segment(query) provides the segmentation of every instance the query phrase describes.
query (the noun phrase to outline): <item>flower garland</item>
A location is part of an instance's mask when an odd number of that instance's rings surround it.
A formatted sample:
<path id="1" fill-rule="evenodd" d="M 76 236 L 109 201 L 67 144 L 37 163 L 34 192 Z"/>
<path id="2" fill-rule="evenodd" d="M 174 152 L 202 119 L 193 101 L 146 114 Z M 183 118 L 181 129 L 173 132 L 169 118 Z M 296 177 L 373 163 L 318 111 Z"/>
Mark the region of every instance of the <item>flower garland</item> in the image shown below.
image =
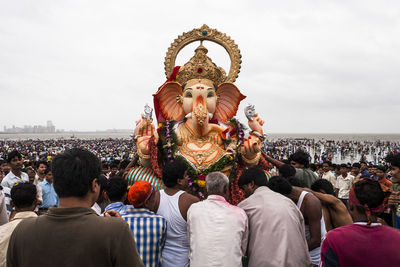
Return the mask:
<path id="1" fill-rule="evenodd" d="M 186 164 L 188 168 L 187 170 L 188 178 L 188 189 L 189 193 L 196 195 L 202 199 L 206 198 L 205 185 L 205 178 L 207 174 L 217 171 L 221 171 L 231 163 L 232 167 L 228 177 L 231 185 L 236 180 L 237 174 L 237 169 L 240 151 L 240 147 L 243 143 L 244 137 L 244 133 L 243 129 L 245 128 L 237 119 L 233 118 L 228 122 L 233 126 L 233 130 L 230 133 L 232 137 L 228 140 L 224 140 L 226 145 L 236 140 L 234 155 L 230 154 L 225 155 L 215 163 L 205 170 L 197 170 L 182 156 L 177 153 L 177 137 L 175 132 L 173 129 L 176 122 L 174 121 L 168 121 L 159 124 L 157 131 L 159 132 L 160 140 L 158 146 L 159 150 L 163 152 L 163 156 L 164 162 L 170 162 L 174 160 L 180 160 Z"/>

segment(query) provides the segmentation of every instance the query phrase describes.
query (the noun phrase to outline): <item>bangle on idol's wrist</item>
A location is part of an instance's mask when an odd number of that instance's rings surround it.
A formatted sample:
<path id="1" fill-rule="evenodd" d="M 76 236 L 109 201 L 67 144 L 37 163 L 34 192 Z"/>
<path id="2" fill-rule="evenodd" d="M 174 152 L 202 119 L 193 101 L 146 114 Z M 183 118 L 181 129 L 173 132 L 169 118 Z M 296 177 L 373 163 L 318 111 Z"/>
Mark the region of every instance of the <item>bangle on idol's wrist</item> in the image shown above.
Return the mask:
<path id="1" fill-rule="evenodd" d="M 243 154 L 242 157 L 243 161 L 247 164 L 250 165 L 254 165 L 258 164 L 259 161 L 261 156 L 261 155 L 260 151 L 253 159 L 247 159 Z"/>
<path id="2" fill-rule="evenodd" d="M 252 131 L 251 130 L 250 135 L 254 135 L 258 137 L 261 141 L 264 141 L 265 137 L 263 135 L 256 131 Z"/>
<path id="3" fill-rule="evenodd" d="M 141 159 L 150 159 L 150 155 L 146 155 L 142 153 L 140 149 L 138 147 L 137 152 L 137 153 Z"/>

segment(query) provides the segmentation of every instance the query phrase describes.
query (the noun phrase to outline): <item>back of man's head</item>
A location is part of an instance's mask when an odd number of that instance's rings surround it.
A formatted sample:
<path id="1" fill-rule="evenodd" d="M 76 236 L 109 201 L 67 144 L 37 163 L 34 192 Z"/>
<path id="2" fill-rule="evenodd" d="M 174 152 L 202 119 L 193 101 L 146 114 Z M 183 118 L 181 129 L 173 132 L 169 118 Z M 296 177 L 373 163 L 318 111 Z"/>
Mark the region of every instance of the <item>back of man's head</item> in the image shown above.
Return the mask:
<path id="1" fill-rule="evenodd" d="M 287 178 L 293 176 L 295 176 L 296 172 L 296 170 L 292 165 L 288 164 L 283 164 L 285 165 L 280 166 L 278 170 L 279 170 L 279 174 L 283 177 Z"/>
<path id="2" fill-rule="evenodd" d="M 11 192 L 11 199 L 13 203 L 17 209 L 23 209 L 27 208 L 32 207 L 34 208 L 33 204 L 36 199 L 37 191 L 36 186 L 32 184 L 28 183 L 17 183 L 12 187 Z"/>
<path id="3" fill-rule="evenodd" d="M 390 154 L 386 157 L 386 161 L 390 163 L 392 167 L 393 166 L 400 168 L 400 154 Z"/>
<path id="4" fill-rule="evenodd" d="M 105 190 L 107 195 L 111 202 L 118 202 L 123 201 L 124 195 L 125 197 L 128 191 L 127 186 L 128 188 L 128 184 L 126 180 L 120 177 L 116 177 L 109 180 Z"/>
<path id="5" fill-rule="evenodd" d="M 226 190 L 229 185 L 229 180 L 227 176 L 220 172 L 212 172 L 206 176 L 206 186 L 208 195 L 212 195 L 213 194 L 218 195 L 222 195 L 226 193 Z"/>
<path id="6" fill-rule="evenodd" d="M 54 187 L 56 192 L 60 198 L 67 197 L 77 197 L 82 198 L 87 194 L 92 184 L 93 180 L 98 178 L 101 171 L 101 167 L 99 159 L 94 154 L 87 150 L 78 148 L 73 148 L 55 157 L 52 162 L 52 172 L 54 183 Z"/>
<path id="7" fill-rule="evenodd" d="M 240 177 L 238 181 L 238 186 L 240 187 L 244 185 L 246 185 L 252 182 L 253 181 L 256 186 L 267 186 L 267 179 L 266 175 L 263 170 L 261 170 L 258 166 L 254 166 L 245 170 Z"/>
<path id="8" fill-rule="evenodd" d="M 309 162 L 308 156 L 307 153 L 302 150 L 299 149 L 294 153 L 291 155 L 290 154 L 289 160 L 292 161 L 296 162 L 302 165 L 304 165 L 304 168 L 308 168 Z"/>
<path id="9" fill-rule="evenodd" d="M 334 190 L 333 186 L 328 180 L 324 179 L 318 179 L 311 185 L 311 189 L 314 191 L 328 194 L 333 195 L 334 195 Z"/>
<path id="10" fill-rule="evenodd" d="M 354 192 L 358 200 L 361 205 L 365 205 L 369 208 L 371 209 L 376 208 L 382 204 L 384 200 L 385 197 L 380 185 L 379 182 L 368 178 L 361 180 L 354 184 Z M 360 206 L 357 206 L 357 209 L 361 212 L 365 212 L 364 208 Z"/>
<path id="11" fill-rule="evenodd" d="M 279 176 L 273 176 L 275 177 L 271 177 L 267 185 L 271 190 L 281 194 L 286 195 L 290 194 L 292 191 L 292 187 L 290 183 L 283 177 Z"/>
<path id="12" fill-rule="evenodd" d="M 187 169 L 187 167 L 183 162 L 179 160 L 174 161 L 166 164 L 163 169 L 162 172 L 162 178 L 163 182 L 166 187 L 172 187 L 176 186 L 178 182 L 177 181 L 178 179 L 182 179 L 184 178 L 184 174 Z"/>

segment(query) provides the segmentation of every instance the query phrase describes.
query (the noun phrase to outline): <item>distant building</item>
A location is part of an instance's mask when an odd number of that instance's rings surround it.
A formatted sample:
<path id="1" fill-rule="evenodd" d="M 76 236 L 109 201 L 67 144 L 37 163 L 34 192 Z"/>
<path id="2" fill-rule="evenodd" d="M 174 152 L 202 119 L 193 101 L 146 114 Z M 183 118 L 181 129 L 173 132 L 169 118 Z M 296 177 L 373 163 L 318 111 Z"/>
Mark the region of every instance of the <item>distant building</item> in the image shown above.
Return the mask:
<path id="1" fill-rule="evenodd" d="M 8 127 L 4 126 L 4 133 L 55 133 L 56 131 L 56 129 L 52 122 L 53 121 L 48 120 L 46 126 L 38 125 L 30 126 L 32 125 L 24 125 L 24 127 L 17 127 L 14 125 L 10 128 L 6 128 Z"/>

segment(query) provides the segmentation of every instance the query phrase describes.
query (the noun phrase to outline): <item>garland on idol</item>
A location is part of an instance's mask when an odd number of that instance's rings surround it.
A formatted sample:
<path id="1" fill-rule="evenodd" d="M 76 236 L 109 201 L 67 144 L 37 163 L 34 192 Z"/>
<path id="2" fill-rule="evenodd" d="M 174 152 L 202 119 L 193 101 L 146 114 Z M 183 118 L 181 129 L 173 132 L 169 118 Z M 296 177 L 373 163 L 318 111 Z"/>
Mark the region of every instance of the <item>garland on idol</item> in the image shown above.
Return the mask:
<path id="1" fill-rule="evenodd" d="M 163 155 L 163 162 L 170 162 L 176 160 L 180 160 L 187 166 L 188 182 L 188 192 L 201 198 L 202 199 L 206 198 L 205 181 L 206 175 L 212 172 L 218 171 L 222 171 L 227 165 L 232 164 L 231 170 L 228 176 L 230 183 L 234 182 L 237 176 L 237 170 L 236 172 L 240 154 L 240 148 L 243 143 L 244 137 L 244 131 L 245 127 L 235 118 L 233 118 L 228 121 L 234 129 L 230 133 L 230 140 L 224 140 L 226 146 L 232 142 L 236 142 L 234 153 L 225 155 L 211 166 L 204 170 L 200 171 L 195 168 L 182 156 L 176 153 L 177 151 L 177 137 L 174 128 L 176 121 L 169 120 L 165 122 L 159 123 L 157 131 L 158 131 L 160 137 L 158 145 L 159 151 L 166 151 Z"/>

